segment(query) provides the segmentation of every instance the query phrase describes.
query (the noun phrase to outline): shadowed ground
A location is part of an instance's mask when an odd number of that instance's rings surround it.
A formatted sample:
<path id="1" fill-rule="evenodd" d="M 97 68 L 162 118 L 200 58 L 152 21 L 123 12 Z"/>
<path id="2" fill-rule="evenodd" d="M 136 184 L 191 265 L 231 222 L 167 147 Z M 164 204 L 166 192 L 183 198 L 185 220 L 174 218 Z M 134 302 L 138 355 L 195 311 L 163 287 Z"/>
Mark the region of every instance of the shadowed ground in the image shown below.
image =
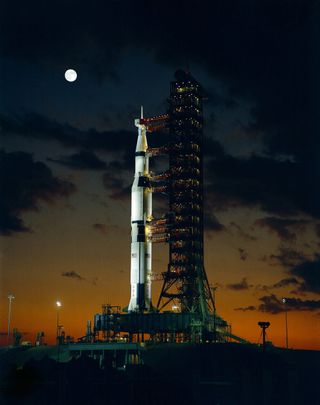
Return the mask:
<path id="1" fill-rule="evenodd" d="M 71 358 L 66 347 L 61 347 L 60 356 L 60 364 L 56 362 L 57 350 L 55 346 L 2 349 L 0 353 L 1 375 L 1 392 L 0 403 L 5 405 L 22 404 L 141 404 L 169 404 L 173 403 L 192 404 L 236 405 L 273 404 L 299 404 L 317 405 L 319 400 L 317 393 L 317 385 L 320 380 L 320 352 L 283 350 L 270 347 L 264 354 L 259 346 L 234 344 L 183 344 L 177 345 L 163 344 L 146 347 L 142 354 L 144 364 L 115 368 L 112 352 L 106 356 L 101 369 L 98 361 L 88 357 Z"/>

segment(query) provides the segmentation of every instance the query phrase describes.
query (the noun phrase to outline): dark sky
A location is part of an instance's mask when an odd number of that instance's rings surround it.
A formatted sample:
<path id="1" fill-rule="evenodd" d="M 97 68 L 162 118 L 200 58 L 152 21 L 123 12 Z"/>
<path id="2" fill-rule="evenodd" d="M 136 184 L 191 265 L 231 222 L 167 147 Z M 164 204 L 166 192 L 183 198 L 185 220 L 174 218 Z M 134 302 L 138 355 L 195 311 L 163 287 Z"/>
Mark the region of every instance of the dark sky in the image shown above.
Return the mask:
<path id="1" fill-rule="evenodd" d="M 189 69 L 206 90 L 205 123 L 206 268 L 210 282 L 218 284 L 217 301 L 219 313 L 232 324 L 235 333 L 254 340 L 258 338 L 257 321 L 263 318 L 271 321 L 270 336 L 278 345 L 284 345 L 282 296 L 288 297 L 286 309 L 290 310 L 292 346 L 319 348 L 320 322 L 320 147 L 319 135 L 320 53 L 319 2 L 302 0 L 218 1 L 36 1 L 20 2 L 4 0 L 0 7 L 0 129 L 1 199 L 0 203 L 1 263 L 1 327 L 5 330 L 8 291 L 15 292 L 14 323 L 30 337 L 38 328 L 46 328 L 48 335 L 53 334 L 55 313 L 54 302 L 59 297 L 64 303 L 65 328 L 77 336 L 104 300 L 126 307 L 129 298 L 130 186 L 133 176 L 133 158 L 136 135 L 133 121 L 143 103 L 146 116 L 166 113 L 170 82 L 177 68 Z M 167 246 L 156 246 L 154 268 L 157 274 L 166 269 Z M 168 139 L 165 133 L 149 135 L 149 145 L 161 145 Z M 77 70 L 78 80 L 69 84 L 63 77 L 67 67 Z M 155 203 L 160 212 L 165 209 L 165 199 Z M 158 171 L 163 163 L 154 161 L 153 170 Z M 160 288 L 155 281 L 154 296 Z M 26 310 L 32 319 L 26 322 Z"/>

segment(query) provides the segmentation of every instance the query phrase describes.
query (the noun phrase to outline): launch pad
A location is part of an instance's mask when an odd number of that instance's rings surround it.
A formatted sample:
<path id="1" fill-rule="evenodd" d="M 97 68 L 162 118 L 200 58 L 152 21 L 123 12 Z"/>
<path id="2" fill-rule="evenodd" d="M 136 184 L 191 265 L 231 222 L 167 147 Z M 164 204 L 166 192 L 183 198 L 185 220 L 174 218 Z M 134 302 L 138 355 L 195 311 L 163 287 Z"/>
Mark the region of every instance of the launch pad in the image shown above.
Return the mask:
<path id="1" fill-rule="evenodd" d="M 111 306 L 105 306 L 106 310 L 101 314 L 96 314 L 94 318 L 94 332 L 102 332 L 103 340 L 112 341 L 118 341 L 120 335 L 127 341 L 142 342 L 146 340 L 158 343 L 170 342 L 175 343 L 192 342 L 196 343 L 209 342 L 224 342 L 232 337 L 229 325 L 221 318 L 217 316 L 211 315 L 209 321 L 213 328 L 204 328 L 202 320 L 195 314 L 186 312 L 182 313 L 177 313 L 169 311 L 161 313 L 159 312 L 136 312 L 122 313 L 113 311 Z"/>
<path id="2" fill-rule="evenodd" d="M 140 118 L 135 119 L 135 126 L 139 129 L 135 153 L 135 171 L 131 194 L 131 267 L 130 274 L 131 294 L 128 307 L 121 313 L 120 308 L 104 304 L 102 313 L 95 315 L 93 332 L 89 331 L 87 335 L 96 337 L 102 334 L 104 340 L 113 340 L 122 333 L 130 341 L 142 341 L 146 339 L 157 342 L 224 342 L 232 337 L 229 324 L 217 315 L 214 299 L 204 266 L 203 179 L 203 101 L 205 94 L 200 84 L 187 72 L 178 69 L 170 86 L 169 106 L 166 114 L 148 118 L 144 117 L 142 106 Z M 161 274 L 163 285 L 155 307 L 152 300 L 152 243 L 167 243 L 169 247 L 168 269 Z M 168 198 L 168 211 L 160 217 L 155 217 L 152 207 L 153 195 L 158 193 L 166 194 Z M 149 148 L 147 140 L 147 133 L 159 131 L 169 131 L 169 143 L 156 148 Z M 169 168 L 161 173 L 155 173 L 150 170 L 149 159 L 161 155 L 168 155 Z M 172 311 L 166 310 L 171 303 Z"/>

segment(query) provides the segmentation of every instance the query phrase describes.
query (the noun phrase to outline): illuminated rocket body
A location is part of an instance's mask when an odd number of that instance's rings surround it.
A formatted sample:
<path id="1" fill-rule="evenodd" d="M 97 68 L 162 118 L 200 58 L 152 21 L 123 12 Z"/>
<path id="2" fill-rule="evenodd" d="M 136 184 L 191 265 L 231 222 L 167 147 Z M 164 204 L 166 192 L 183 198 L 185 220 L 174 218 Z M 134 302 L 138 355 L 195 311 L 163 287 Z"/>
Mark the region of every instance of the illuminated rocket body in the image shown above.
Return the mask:
<path id="1" fill-rule="evenodd" d="M 151 309 L 151 283 L 152 261 L 152 243 L 148 239 L 148 225 L 152 218 L 152 195 L 149 177 L 149 158 L 147 152 L 148 147 L 146 133 L 146 127 L 143 123 L 143 114 L 141 108 L 141 119 L 136 119 L 135 124 L 138 128 L 138 136 L 135 154 L 135 172 L 131 195 L 131 272 L 130 276 L 131 284 L 131 296 L 128 311 L 147 311 Z"/>

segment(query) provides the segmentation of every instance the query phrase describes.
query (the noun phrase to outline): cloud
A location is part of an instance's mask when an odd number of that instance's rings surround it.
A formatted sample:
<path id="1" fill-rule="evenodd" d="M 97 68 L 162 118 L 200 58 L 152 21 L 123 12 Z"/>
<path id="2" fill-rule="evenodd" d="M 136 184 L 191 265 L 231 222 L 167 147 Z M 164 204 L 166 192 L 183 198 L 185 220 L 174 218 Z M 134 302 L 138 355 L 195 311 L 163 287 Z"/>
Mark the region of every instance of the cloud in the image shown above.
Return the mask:
<path id="1" fill-rule="evenodd" d="M 191 1 L 186 1 L 183 10 L 178 3 L 163 1 L 162 7 L 140 0 L 133 3 L 127 0 L 105 4 L 94 1 L 90 10 L 82 3 L 77 3 L 77 18 L 74 18 L 74 4 L 57 1 L 51 5 L 48 11 L 41 9 L 39 0 L 32 0 L 17 14 L 13 4 L 6 5 L 5 13 L 8 17 L 3 23 L 3 30 L 7 34 L 0 44 L 1 55 L 47 64 L 52 67 L 64 65 L 71 60 L 76 64 L 88 66 L 98 77 L 118 77 L 116 72 L 121 54 L 128 49 L 140 49 L 154 54 L 157 62 L 165 65 L 174 66 L 185 61 L 186 57 L 190 62 L 199 64 L 213 75 L 229 81 L 234 93 L 246 89 L 246 95 L 261 96 L 262 89 L 267 88 L 267 83 L 273 78 L 268 94 L 268 98 L 279 83 L 278 93 L 294 94 L 288 84 L 295 78 L 299 79 L 296 88 L 296 99 L 300 96 L 302 90 L 300 82 L 307 79 L 299 76 L 309 68 L 298 59 L 305 54 L 304 46 L 310 34 L 310 16 L 313 10 L 311 6 L 300 0 L 292 0 L 290 4 L 265 1 L 235 3 L 229 0 L 223 2 L 200 0 L 196 9 Z M 140 19 L 144 21 L 142 29 L 134 22 Z M 192 22 L 185 31 L 185 22 L 192 17 Z M 261 120 L 269 118 L 260 112 Z M 176 32 L 185 32 L 182 39 Z M 59 30 L 56 29 L 55 21 L 59 21 Z M 197 41 L 200 31 L 202 41 Z M 65 10 L 61 16 L 61 4 Z M 296 62 L 295 70 L 291 65 Z M 286 33 L 290 27 L 290 36 Z M 277 108 L 279 102 L 275 100 Z M 180 19 L 175 18 L 179 14 Z"/>
<path id="2" fill-rule="evenodd" d="M 235 311 L 245 311 L 243 312 L 250 311 L 255 311 L 256 309 L 256 307 L 251 305 L 252 306 L 242 307 L 234 308 Z"/>
<path id="3" fill-rule="evenodd" d="M 226 287 L 229 289 L 236 291 L 247 290 L 253 286 L 247 283 L 247 278 L 243 278 L 241 282 L 232 284 L 228 284 Z"/>
<path id="4" fill-rule="evenodd" d="M 255 286 L 256 291 L 263 291 L 268 293 L 271 291 L 269 290 L 278 289 L 284 288 L 290 286 L 295 286 L 300 287 L 300 283 L 301 284 L 299 280 L 293 277 L 287 277 L 289 278 L 284 278 L 277 282 L 273 284 L 267 285 L 261 285 L 259 284 Z M 291 293 L 294 294 L 293 290 Z"/>
<path id="5" fill-rule="evenodd" d="M 310 221 L 299 219 L 286 219 L 274 217 L 267 217 L 265 218 L 260 218 L 255 221 L 254 225 L 263 228 L 267 228 L 271 232 L 277 234 L 279 238 L 283 241 L 290 242 L 296 240 L 296 234 L 290 229 L 292 228 L 301 232 L 305 229 L 305 225 Z"/>
<path id="6" fill-rule="evenodd" d="M 86 130 L 81 130 L 67 123 L 63 124 L 55 120 L 50 119 L 41 114 L 35 113 L 29 113 L 24 115 L 18 115 L 12 116 L 0 114 L 0 125 L 2 137 L 10 137 L 14 135 L 41 140 L 53 140 L 68 148 L 78 147 L 83 151 L 79 153 L 78 159 L 89 157 L 82 152 L 85 151 L 104 151 L 117 153 L 119 159 L 129 148 L 130 152 L 135 150 L 136 136 L 136 132 L 124 130 L 100 131 L 93 128 Z"/>
<path id="7" fill-rule="evenodd" d="M 96 223 L 92 225 L 93 229 L 94 229 L 99 232 L 103 234 L 107 234 L 108 232 L 108 226 L 106 224 Z"/>
<path id="8" fill-rule="evenodd" d="M 244 261 L 246 260 L 248 256 L 248 252 L 241 248 L 238 248 L 238 251 L 240 255 L 240 259 Z"/>
<path id="9" fill-rule="evenodd" d="M 80 282 L 87 282 L 96 286 L 98 278 L 97 277 L 93 277 L 91 280 L 86 278 L 82 276 L 78 273 L 74 271 L 69 271 L 65 272 L 62 272 L 61 275 L 63 277 L 70 278 L 68 279 L 73 279 Z"/>
<path id="10" fill-rule="evenodd" d="M 307 260 L 305 253 L 298 251 L 294 249 L 288 248 L 281 246 L 279 249 L 279 253 L 277 254 L 271 254 L 268 258 L 267 260 L 269 260 L 271 264 L 278 264 L 284 267 L 289 268 L 290 268 Z"/>
<path id="11" fill-rule="evenodd" d="M 14 152 L 8 153 L 1 149 L 0 154 L 0 171 L 1 175 L 0 180 L 1 184 L 0 217 L 0 234 L 7 236 L 20 232 L 30 232 L 31 230 L 24 222 L 21 217 L 24 212 L 33 211 L 39 211 L 41 203 L 49 204 L 53 204 L 59 199 L 68 197 L 76 191 L 76 187 L 73 183 L 58 178 L 54 176 L 49 168 L 43 162 L 35 162 L 31 154 L 23 152 Z"/>
<path id="12" fill-rule="evenodd" d="M 83 150 L 78 153 L 73 154 L 69 156 L 64 156 L 57 159 L 53 159 L 49 158 L 48 161 L 61 164 L 72 169 L 85 170 L 101 170 L 106 169 L 107 166 L 105 162 L 98 158 L 96 154 L 90 151 Z"/>
<path id="13" fill-rule="evenodd" d="M 212 211 L 210 211 L 207 209 L 205 209 L 204 218 L 204 226 L 205 230 L 209 232 L 209 233 L 214 232 L 220 232 L 225 230 L 225 226 L 220 223 Z"/>
<path id="14" fill-rule="evenodd" d="M 226 98 L 231 105 L 241 97 L 252 102 L 252 121 L 246 131 L 260 131 L 269 153 L 280 153 L 304 158 L 308 155 L 316 158 L 311 146 L 316 144 L 316 131 L 312 130 L 314 108 L 319 83 L 318 74 L 319 30 L 317 22 L 316 2 L 300 0 L 279 3 L 273 0 L 235 2 L 231 0 L 221 1 L 200 0 L 195 8 L 192 2 L 186 1 L 183 8 L 176 2 L 162 1 L 162 7 L 140 0 L 133 3 L 127 0 L 105 4 L 94 0 L 89 11 L 84 3 L 77 2 L 77 17 L 74 19 L 74 4 L 58 1 L 50 5 L 48 10 L 42 8 L 39 0 L 32 0 L 22 7 L 18 15 L 14 3 L 7 3 L 3 14 L 7 16 L 2 25 L 4 35 L 0 36 L 0 52 L 3 57 L 20 61 L 28 61 L 54 71 L 72 63 L 99 79 L 117 80 L 121 58 L 130 50 L 143 52 L 152 56 L 157 64 L 172 68 L 185 64 L 186 59 L 193 66 L 198 66 L 213 78 L 224 84 L 225 90 L 221 100 L 213 99 L 216 105 L 225 105 Z M 144 21 L 143 27 L 136 24 L 137 19 Z M 192 21 L 186 30 L 185 21 Z M 59 30 L 55 27 L 59 20 Z"/>
<path id="15" fill-rule="evenodd" d="M 252 235 L 249 234 L 244 231 L 239 225 L 234 222 L 230 222 L 230 227 L 235 229 L 237 231 L 237 235 L 247 241 L 255 241 L 258 239 Z"/>
<path id="16" fill-rule="evenodd" d="M 259 286 L 260 289 L 268 290 L 268 289 L 285 287 L 291 285 L 295 286 L 297 288 L 291 293 L 302 294 L 306 292 L 312 292 L 310 293 L 320 294 L 320 254 L 309 255 L 289 248 L 280 247 L 278 255 L 273 254 L 268 257 L 271 264 L 279 264 L 286 268 L 286 272 L 289 276 L 272 285 L 266 286 Z"/>
<path id="17" fill-rule="evenodd" d="M 284 305 L 280 299 L 278 298 L 273 294 L 268 296 L 264 296 L 258 299 L 263 303 L 259 305 L 258 310 L 262 312 L 267 312 L 273 314 L 277 314 L 285 311 L 285 309 Z"/>
<path id="18" fill-rule="evenodd" d="M 287 160 L 283 161 L 275 158 L 252 155 L 248 158 L 237 158 L 230 155 L 225 155 L 218 158 L 207 159 L 207 173 L 205 190 L 211 206 L 217 211 L 224 211 L 230 208 L 239 207 L 256 207 L 266 212 L 284 217 L 290 217 L 305 214 L 316 218 L 320 217 L 320 195 L 314 186 L 315 176 L 310 176 L 309 169 L 302 163 Z M 302 222 L 292 223 L 292 225 L 303 226 Z"/>
<path id="19" fill-rule="evenodd" d="M 303 292 L 310 292 L 320 294 L 320 254 L 316 254 L 314 259 L 308 260 L 294 266 L 290 270 L 290 274 L 301 279 L 302 283 L 298 289 L 298 291 Z"/>
<path id="20" fill-rule="evenodd" d="M 272 314 L 276 314 L 286 311 L 284 310 L 293 311 L 316 311 L 320 309 L 320 300 L 303 300 L 295 298 L 286 298 L 286 303 L 284 304 L 278 297 L 273 294 L 268 296 L 264 296 L 258 299 L 263 303 L 258 306 L 259 311 L 263 312 L 267 312 Z"/>
<path id="21" fill-rule="evenodd" d="M 130 199 L 131 191 L 131 184 L 127 184 L 127 182 L 115 172 L 115 173 L 111 171 L 109 172 L 104 173 L 103 178 L 103 184 L 105 188 L 109 193 L 110 198 L 114 200 L 121 201 L 127 201 Z"/>
<path id="22" fill-rule="evenodd" d="M 80 281 L 86 281 L 86 279 L 76 272 L 74 271 L 70 271 L 66 272 L 63 272 L 62 271 L 61 276 L 74 279 Z"/>
<path id="23" fill-rule="evenodd" d="M 290 278 L 285 278 L 274 284 L 269 287 L 270 288 L 282 288 L 291 285 L 299 285 L 299 281 L 296 278 L 292 277 Z"/>
<path id="24" fill-rule="evenodd" d="M 205 225 L 208 230 L 219 231 L 226 229 L 216 219 L 212 212 L 239 206 L 248 207 L 258 207 L 267 212 L 283 216 L 298 215 L 302 213 L 319 217 L 320 197 L 314 194 L 304 165 L 291 161 L 280 161 L 276 159 L 256 156 L 248 158 L 236 158 L 226 154 L 220 143 L 208 138 L 206 152 L 209 158 L 206 165 L 207 174 L 205 188 L 206 201 L 207 205 Z M 133 151 L 136 138 L 135 133 L 130 131 L 97 131 L 93 129 L 86 131 L 80 130 L 67 124 L 63 125 L 36 114 L 30 114 L 22 118 L 10 118 L 2 116 L 2 133 L 7 135 L 17 134 L 38 139 L 53 139 L 68 147 L 79 147 L 81 151 L 72 155 L 50 160 L 70 167 L 83 170 L 88 169 L 101 170 L 105 167 L 109 173 L 104 176 L 104 184 L 112 188 L 112 198 L 121 200 L 127 198 L 128 188 L 125 183 L 116 173 L 131 170 L 133 166 Z M 302 230 L 307 223 L 305 220 L 288 218 L 267 217 L 256 221 L 256 226 L 265 227 L 278 234 L 281 240 L 291 241 L 295 240 L 295 233 L 291 230 Z M 93 150 L 101 150 L 117 154 L 119 158 L 110 162 L 108 166 L 94 154 Z M 253 240 L 256 238 L 241 231 L 238 226 L 239 236 Z M 22 229 L 22 225 L 16 224 L 17 227 Z"/>
<path id="25" fill-rule="evenodd" d="M 131 50 L 140 51 L 152 57 L 158 65 L 175 68 L 188 60 L 191 65 L 201 69 L 223 88 L 221 99 L 215 97 L 212 103 L 217 107 L 225 107 L 227 99 L 230 105 L 246 103 L 252 106 L 244 125 L 240 117 L 239 127 L 249 137 L 256 133 L 262 145 L 263 156 L 253 156 L 243 159 L 228 155 L 217 141 L 208 141 L 206 147 L 208 157 L 207 174 L 207 187 L 211 210 L 225 210 L 236 206 L 257 207 L 269 213 L 286 216 L 303 213 L 320 218 L 318 125 L 316 111 L 319 79 L 318 58 L 318 27 L 312 2 L 301 0 L 281 2 L 263 0 L 258 2 L 210 1 L 200 0 L 196 8 L 188 0 L 183 8 L 173 2 L 164 1 L 161 7 L 143 1 L 102 4 L 94 0 L 89 10 L 83 3 L 77 4 L 77 15 L 74 19 L 74 3 L 63 4 L 63 16 L 60 1 L 50 4 L 45 12 L 38 0 L 34 0 L 23 6 L 17 15 L 15 4 L 9 2 L 5 7 L 6 18 L 2 27 L 4 35 L 0 36 L 0 51 L 2 56 L 16 63 L 27 62 L 59 72 L 71 62 L 100 79 L 116 80 L 119 76 L 121 59 Z M 29 138 L 54 139 L 66 146 L 125 153 L 125 149 L 134 150 L 134 131 L 82 131 L 67 124 L 63 125 L 39 115 L 34 115 L 2 119 L 2 129 L 9 135 L 16 133 Z M 133 73 L 124 59 L 123 66 L 127 76 Z M 143 28 L 136 24 L 136 20 L 144 20 Z M 184 22 L 193 20 L 186 31 Z M 55 28 L 59 20 L 59 31 Z"/>
<path id="26" fill-rule="evenodd" d="M 119 226 L 117 225 L 108 224 L 100 223 L 96 223 L 92 225 L 92 228 L 103 235 L 111 235 L 115 232 L 119 230 Z"/>

